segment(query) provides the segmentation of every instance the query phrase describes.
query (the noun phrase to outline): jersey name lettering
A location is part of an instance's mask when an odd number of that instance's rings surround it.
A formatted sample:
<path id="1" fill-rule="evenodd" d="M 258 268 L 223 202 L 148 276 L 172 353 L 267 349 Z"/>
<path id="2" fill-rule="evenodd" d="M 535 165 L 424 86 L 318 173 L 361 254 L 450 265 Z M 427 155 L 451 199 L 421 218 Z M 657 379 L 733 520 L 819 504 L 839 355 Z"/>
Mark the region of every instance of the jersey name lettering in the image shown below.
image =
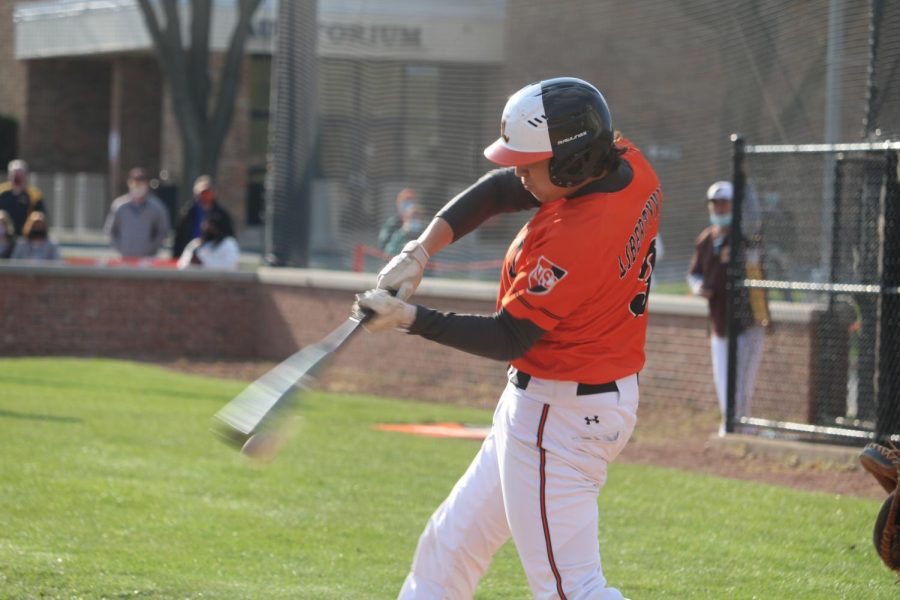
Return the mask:
<path id="1" fill-rule="evenodd" d="M 632 232 L 625 245 L 625 249 L 623 255 L 618 257 L 619 279 L 624 278 L 637 261 L 637 258 L 645 238 L 646 226 L 651 219 L 658 219 L 659 215 L 659 202 L 660 190 L 658 187 L 649 197 L 645 204 Z"/>

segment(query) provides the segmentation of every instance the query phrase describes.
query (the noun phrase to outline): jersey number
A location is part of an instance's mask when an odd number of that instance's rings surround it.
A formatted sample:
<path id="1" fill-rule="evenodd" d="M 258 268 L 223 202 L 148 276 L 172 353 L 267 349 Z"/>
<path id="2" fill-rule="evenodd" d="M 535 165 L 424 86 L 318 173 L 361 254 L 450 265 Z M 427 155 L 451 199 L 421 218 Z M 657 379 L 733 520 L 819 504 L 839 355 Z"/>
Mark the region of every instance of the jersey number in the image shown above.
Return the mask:
<path id="1" fill-rule="evenodd" d="M 656 257 L 656 239 L 654 238 L 650 243 L 647 253 L 643 261 L 638 277 L 639 281 L 646 287 L 632 299 L 629 306 L 629 310 L 634 317 L 642 316 L 646 310 L 649 295 L 651 278 L 655 263 Z"/>

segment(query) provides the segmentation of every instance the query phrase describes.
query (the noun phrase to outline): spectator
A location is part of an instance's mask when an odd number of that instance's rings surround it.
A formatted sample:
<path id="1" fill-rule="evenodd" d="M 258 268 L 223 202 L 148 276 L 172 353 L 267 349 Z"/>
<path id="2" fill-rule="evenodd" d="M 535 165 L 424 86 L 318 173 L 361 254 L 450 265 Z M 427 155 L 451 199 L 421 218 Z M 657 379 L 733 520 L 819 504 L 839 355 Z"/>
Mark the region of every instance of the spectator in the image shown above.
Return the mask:
<path id="1" fill-rule="evenodd" d="M 15 231 L 15 226 L 6 211 L 0 210 L 0 259 L 9 259 L 14 249 L 16 240 Z"/>
<path id="2" fill-rule="evenodd" d="M 382 225 L 379 231 L 378 238 L 378 246 L 387 253 L 392 255 L 396 253 L 387 249 L 392 239 L 399 230 L 401 230 L 404 224 L 404 219 L 403 215 L 418 205 L 418 194 L 413 188 L 404 188 L 398 194 L 395 201 L 396 207 L 396 214 L 388 218 Z M 417 235 L 409 239 L 414 239 Z"/>
<path id="3" fill-rule="evenodd" d="M 238 243 L 234 236 L 230 219 L 225 211 L 213 211 L 203 222 L 201 236 L 188 243 L 178 261 L 178 269 L 185 269 L 192 265 L 218 269 L 237 270 L 238 266 L 240 253 Z"/>
<path id="4" fill-rule="evenodd" d="M 0 209 L 6 212 L 13 221 L 16 236 L 22 235 L 25 222 L 30 214 L 35 211 L 43 212 L 46 218 L 46 211 L 43 200 L 43 194 L 38 188 L 28 185 L 28 166 L 23 160 L 13 160 L 8 165 L 8 181 L 0 185 Z"/>
<path id="5" fill-rule="evenodd" d="M 407 242 L 416 239 L 424 230 L 426 224 L 423 216 L 422 207 L 417 203 L 413 202 L 404 204 L 403 212 L 400 215 L 401 223 L 399 228 L 395 230 L 382 249 L 389 255 L 395 255 L 400 253 Z"/>
<path id="6" fill-rule="evenodd" d="M 38 260 L 60 260 L 60 253 L 57 245 L 49 239 L 46 219 L 44 213 L 34 210 L 29 216 L 23 228 L 23 237 L 16 242 L 11 259 Z"/>
<path id="7" fill-rule="evenodd" d="M 144 169 L 134 168 L 129 172 L 128 179 L 129 192 L 113 201 L 107 220 L 106 227 L 113 247 L 124 257 L 154 257 L 162 245 L 170 228 L 170 220 L 168 211 L 162 201 L 150 192 L 148 177 Z"/>
<path id="8" fill-rule="evenodd" d="M 201 237 L 202 233 L 203 222 L 212 214 L 219 213 L 227 224 L 227 229 L 233 237 L 233 222 L 227 210 L 217 202 L 217 193 L 210 176 L 204 175 L 197 178 L 193 187 L 194 201 L 182 217 L 177 227 L 173 247 L 172 258 L 179 258 L 190 241 Z"/>
<path id="9" fill-rule="evenodd" d="M 733 186 L 729 181 L 720 181 L 711 185 L 707 192 L 710 225 L 698 237 L 688 272 L 688 283 L 693 294 L 708 299 L 711 330 L 711 355 L 715 387 L 722 418 L 719 434 L 724 436 L 726 417 L 728 358 L 726 274 L 731 255 L 730 231 L 732 215 Z M 735 403 L 735 419 L 750 415 L 750 400 L 763 349 L 764 328 L 770 324 L 765 295 L 759 289 L 741 295 L 739 313 Z M 745 262 L 748 274 L 755 278 L 761 278 L 758 249 L 747 249 Z"/>

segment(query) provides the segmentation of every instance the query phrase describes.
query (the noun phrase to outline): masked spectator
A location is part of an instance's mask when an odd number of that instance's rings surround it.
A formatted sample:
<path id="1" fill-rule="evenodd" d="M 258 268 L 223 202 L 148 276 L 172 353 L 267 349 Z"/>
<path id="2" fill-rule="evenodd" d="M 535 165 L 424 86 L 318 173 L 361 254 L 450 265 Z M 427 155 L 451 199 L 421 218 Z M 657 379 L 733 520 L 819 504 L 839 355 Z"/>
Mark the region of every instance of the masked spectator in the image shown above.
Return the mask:
<path id="1" fill-rule="evenodd" d="M 394 254 L 400 250 L 392 250 L 396 245 L 396 240 L 402 237 L 406 240 L 406 235 L 401 232 L 412 211 L 419 207 L 418 196 L 417 192 L 411 188 L 404 188 L 398 194 L 395 200 L 396 213 L 385 221 L 380 228 L 378 236 L 378 246 L 388 254 Z M 424 224 L 420 214 L 419 219 Z M 410 239 L 417 237 L 417 233 Z M 399 243 L 402 249 L 403 243 Z"/>
<path id="2" fill-rule="evenodd" d="M 12 160 L 8 166 L 8 181 L 0 185 L 0 209 L 8 214 L 14 225 L 16 235 L 22 235 L 24 225 L 29 215 L 35 211 L 43 212 L 46 218 L 46 211 L 43 200 L 43 194 L 38 188 L 28 185 L 28 166 L 23 160 Z"/>
<path id="3" fill-rule="evenodd" d="M 417 239 L 420 234 L 424 231 L 426 224 L 421 206 L 415 202 L 410 202 L 405 205 L 400 215 L 400 226 L 393 233 L 387 241 L 383 248 L 386 253 L 390 255 L 395 255 L 400 253 L 407 242 Z"/>
<path id="4" fill-rule="evenodd" d="M 731 258 L 733 185 L 728 181 L 717 181 L 708 188 L 706 199 L 710 225 L 703 230 L 697 239 L 694 253 L 689 266 L 687 280 L 692 294 L 707 299 L 709 312 L 711 355 L 714 382 L 721 413 L 720 435 L 725 435 L 726 429 L 728 369 L 727 271 Z M 764 346 L 764 330 L 770 323 L 767 299 L 763 290 L 745 290 L 739 297 L 740 305 L 735 331 L 737 342 L 735 401 L 735 418 L 750 417 L 752 393 Z M 745 254 L 745 270 L 748 278 L 762 279 L 758 248 L 748 248 Z"/>
<path id="5" fill-rule="evenodd" d="M 217 200 L 217 191 L 209 176 L 204 175 L 197 178 L 193 187 L 194 201 L 182 217 L 177 227 L 172 254 L 173 258 L 179 258 L 190 241 L 201 237 L 203 223 L 214 213 L 220 214 L 223 221 L 227 222 L 227 229 L 233 237 L 234 230 L 231 216 L 228 212 Z"/>
<path id="6" fill-rule="evenodd" d="M 178 262 L 178 269 L 185 269 L 192 265 L 216 269 L 237 270 L 240 256 L 239 245 L 233 234 L 230 220 L 225 212 L 213 211 L 203 223 L 201 236 L 188 243 L 181 255 Z"/>
<path id="7" fill-rule="evenodd" d="M 135 168 L 128 173 L 128 193 L 116 199 L 112 204 L 106 226 L 113 247 L 124 257 L 154 257 L 162 245 L 170 228 L 170 220 L 168 211 L 162 201 L 150 192 L 148 176 L 142 168 Z"/>
<path id="8" fill-rule="evenodd" d="M 29 216 L 23 228 L 23 237 L 16 242 L 11 258 L 15 259 L 36 260 L 60 260 L 59 247 L 49 239 L 46 218 L 42 212 L 34 211 Z"/>

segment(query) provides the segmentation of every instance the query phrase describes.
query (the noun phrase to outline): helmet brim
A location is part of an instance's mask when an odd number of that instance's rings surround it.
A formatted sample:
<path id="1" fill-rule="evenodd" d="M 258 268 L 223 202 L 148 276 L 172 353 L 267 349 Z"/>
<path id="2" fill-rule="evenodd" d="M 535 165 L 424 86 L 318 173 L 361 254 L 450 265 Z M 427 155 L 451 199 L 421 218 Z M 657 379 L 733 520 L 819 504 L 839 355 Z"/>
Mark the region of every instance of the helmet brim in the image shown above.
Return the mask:
<path id="1" fill-rule="evenodd" d="M 549 150 L 545 151 L 528 152 L 511 149 L 501 137 L 486 148 L 483 153 L 485 157 L 490 161 L 501 166 L 517 166 L 530 164 L 544 160 L 552 157 L 553 153 Z"/>

